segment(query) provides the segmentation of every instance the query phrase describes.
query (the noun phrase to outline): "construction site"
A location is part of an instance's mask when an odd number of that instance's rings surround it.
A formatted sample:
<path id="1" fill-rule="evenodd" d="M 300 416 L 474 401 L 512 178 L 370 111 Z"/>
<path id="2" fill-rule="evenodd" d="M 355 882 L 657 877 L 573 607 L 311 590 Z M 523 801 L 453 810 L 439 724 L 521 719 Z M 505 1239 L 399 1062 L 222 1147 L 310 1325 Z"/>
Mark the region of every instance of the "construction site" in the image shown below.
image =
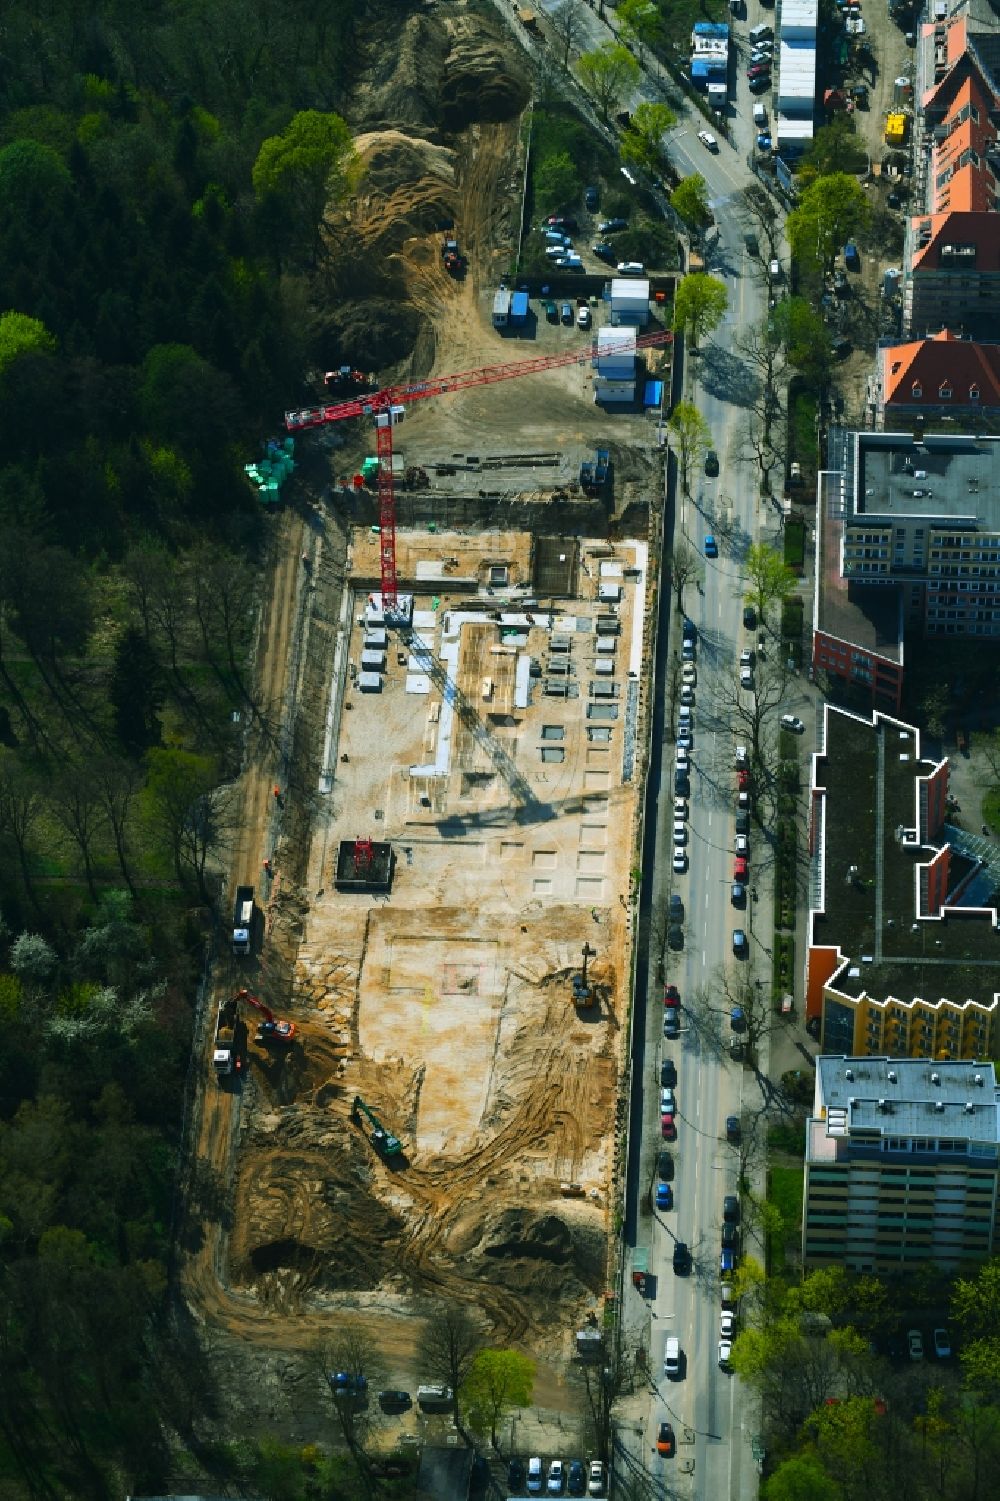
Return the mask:
<path id="1" fill-rule="evenodd" d="M 382 372 L 377 391 L 289 409 L 300 473 L 274 523 L 270 596 L 262 615 L 256 667 L 270 733 L 248 730 L 245 774 L 231 793 L 239 824 L 228 858 L 234 941 L 212 966 L 191 1134 L 193 1150 L 185 1292 L 212 1359 L 231 1372 L 235 1350 L 247 1379 L 231 1391 L 235 1410 L 308 1438 L 315 1385 L 307 1358 L 346 1325 L 363 1328 L 380 1352 L 387 1385 L 416 1386 L 426 1300 L 454 1299 L 480 1311 L 494 1341 L 527 1349 L 537 1358 L 536 1402 L 558 1410 L 577 1330 L 613 1296 L 623 1070 L 627 1069 L 634 902 L 651 707 L 647 687 L 655 634 L 664 458 L 655 411 L 595 405 L 591 334 L 540 321 L 523 351 L 500 339 L 489 316 L 499 268 L 509 261 L 520 208 L 519 121 L 528 90 L 502 33 L 457 7 L 400 21 L 393 129 L 359 128 L 358 147 L 371 169 L 350 212 L 353 235 L 371 264 L 383 257 L 413 339 L 390 368 L 377 355 L 386 289 L 376 284 L 331 313 L 340 360 Z M 431 139 L 401 81 L 433 26 L 434 51 L 466 113 L 445 138 Z M 645 370 L 670 383 L 670 336 L 651 323 Z M 444 202 L 454 223 L 452 251 L 428 223 Z"/>

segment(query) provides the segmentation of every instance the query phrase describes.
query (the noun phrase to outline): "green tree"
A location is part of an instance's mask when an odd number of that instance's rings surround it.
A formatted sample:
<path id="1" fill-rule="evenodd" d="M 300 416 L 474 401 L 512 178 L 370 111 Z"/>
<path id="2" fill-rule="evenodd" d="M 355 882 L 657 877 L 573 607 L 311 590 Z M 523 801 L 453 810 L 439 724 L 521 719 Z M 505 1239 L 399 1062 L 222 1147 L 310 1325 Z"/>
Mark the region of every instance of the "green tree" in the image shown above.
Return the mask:
<path id="1" fill-rule="evenodd" d="M 682 220 L 692 229 L 701 230 L 711 221 L 711 211 L 709 206 L 707 185 L 704 178 L 696 172 L 680 182 L 670 195 L 670 204 Z"/>
<path id="2" fill-rule="evenodd" d="M 864 233 L 869 219 L 869 207 L 864 191 L 855 178 L 845 173 L 839 172 L 819 178 L 803 191 L 797 206 L 787 217 L 786 230 L 792 253 L 803 269 L 821 278 L 831 272 L 836 255 L 847 239 Z"/>
<path id="3" fill-rule="evenodd" d="M 691 470 L 709 448 L 711 440 L 711 432 L 707 422 L 694 404 L 689 399 L 677 403 L 667 420 L 667 426 L 677 458 L 682 487 L 685 494 L 689 494 Z"/>
<path id="4" fill-rule="evenodd" d="M 361 176 L 361 165 L 354 148 L 349 126 L 339 115 L 307 109 L 296 114 L 283 132 L 263 140 L 252 173 L 253 188 L 259 200 L 273 200 L 288 214 L 314 260 L 319 250 L 323 217 L 328 205 L 343 202 L 356 188 Z"/>
<path id="5" fill-rule="evenodd" d="M 577 65 L 579 75 L 584 86 L 594 99 L 602 119 L 607 123 L 612 110 L 620 107 L 623 100 L 638 84 L 641 74 L 639 64 L 625 46 L 608 40 L 592 51 L 581 55 Z"/>
<path id="6" fill-rule="evenodd" d="M 644 101 L 637 105 L 623 134 L 620 146 L 620 155 L 622 159 L 654 174 L 663 169 L 664 137 L 676 122 L 676 114 L 667 104 Z"/>
<path id="7" fill-rule="evenodd" d="M 27 353 L 55 353 L 56 341 L 39 320 L 17 312 L 9 311 L 0 316 L 0 374 L 6 371 L 9 365 L 21 355 Z"/>
<path id="8" fill-rule="evenodd" d="M 853 117 L 846 114 L 835 115 L 829 124 L 818 129 L 803 154 L 798 175 L 803 189 L 818 177 L 839 173 L 855 174 L 864 171 L 868 160 L 867 151 L 857 135 Z"/>
<path id="9" fill-rule="evenodd" d="M 674 328 L 689 335 L 692 349 L 696 351 L 702 338 L 719 325 L 728 307 L 728 294 L 725 282 L 705 273 L 693 273 L 683 277 L 676 291 L 674 307 Z"/>
<path id="10" fill-rule="evenodd" d="M 766 1501 L 843 1501 L 843 1492 L 840 1485 L 828 1474 L 820 1459 L 814 1455 L 804 1453 L 791 1456 L 782 1461 L 765 1483 L 762 1493 Z"/>
<path id="11" fill-rule="evenodd" d="M 70 174 L 58 153 L 49 146 L 33 140 L 17 140 L 0 150 L 0 199 L 4 204 L 6 214 L 17 220 L 33 220 L 36 216 L 35 205 L 44 204 L 51 210 L 55 208 L 70 185 Z"/>
<path id="12" fill-rule="evenodd" d="M 764 627 L 773 604 L 782 601 L 795 591 L 798 582 L 795 574 L 785 563 L 782 554 L 764 542 L 754 542 L 748 547 L 745 564 L 749 587 L 746 592 L 746 601 L 755 607 Z"/>
<path id="13" fill-rule="evenodd" d="M 539 206 L 544 210 L 563 208 L 573 203 L 578 198 L 581 183 L 579 170 L 567 152 L 559 152 L 542 158 L 534 170 L 534 184 Z"/>
<path id="14" fill-rule="evenodd" d="M 976 1389 L 992 1392 L 1000 1385 L 1000 1258 L 995 1257 L 980 1267 L 975 1276 L 955 1279 L 951 1304 L 952 1316 L 963 1334 L 962 1363 L 967 1382 Z"/>
<path id="15" fill-rule="evenodd" d="M 498 1443 L 498 1430 L 503 1418 L 512 1408 L 530 1406 L 536 1362 L 516 1351 L 495 1349 L 480 1350 L 473 1361 L 462 1390 L 462 1403 L 474 1431 L 489 1431 L 494 1449 Z"/>
<path id="16" fill-rule="evenodd" d="M 769 315 L 770 328 L 784 350 L 791 365 L 800 371 L 813 386 L 821 389 L 828 383 L 832 361 L 829 333 L 820 311 L 807 298 L 796 296 L 781 299 Z"/>

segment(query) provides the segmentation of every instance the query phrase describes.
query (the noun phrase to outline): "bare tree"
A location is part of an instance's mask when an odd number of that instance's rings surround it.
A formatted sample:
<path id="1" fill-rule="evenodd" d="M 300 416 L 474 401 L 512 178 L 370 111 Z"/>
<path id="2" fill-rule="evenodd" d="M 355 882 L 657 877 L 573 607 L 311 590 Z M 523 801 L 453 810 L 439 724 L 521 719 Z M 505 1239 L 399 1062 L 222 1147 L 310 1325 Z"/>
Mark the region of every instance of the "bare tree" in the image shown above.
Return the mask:
<path id="1" fill-rule="evenodd" d="M 99 790 L 89 766 L 66 762 L 49 785 L 49 799 L 53 814 L 80 851 L 87 885 L 92 898 L 97 899 L 92 857 L 93 846 L 102 828 L 106 825 L 107 815 Z"/>
<path id="2" fill-rule="evenodd" d="M 382 1382 L 376 1349 L 361 1330 L 348 1327 L 340 1330 L 335 1338 L 319 1346 L 315 1353 L 315 1363 L 330 1394 L 335 1417 L 340 1434 L 355 1464 L 365 1496 L 371 1498 L 377 1494 L 378 1482 L 367 1450 L 371 1425 L 370 1406 L 371 1389 Z"/>
<path id="3" fill-rule="evenodd" d="M 42 796 L 36 781 L 10 752 L 4 751 L 0 756 L 0 830 L 9 834 L 14 844 L 26 891 L 36 911 L 44 918 L 33 880 L 30 861 L 32 837 L 43 806 Z"/>
<path id="4" fill-rule="evenodd" d="M 710 984 L 692 991 L 685 1003 L 686 1011 L 704 1037 L 722 1040 L 727 1033 L 741 1040 L 746 1061 L 755 1066 L 761 1043 L 770 1030 L 773 1013 L 769 988 L 755 972 L 754 957 L 752 953 L 737 966 L 720 966 Z"/>
<path id="5" fill-rule="evenodd" d="M 570 54 L 573 47 L 580 44 L 586 37 L 583 0 L 560 0 L 560 4 L 551 12 L 550 19 L 555 34 L 562 48 L 562 67 L 568 71 Z"/>
<path id="6" fill-rule="evenodd" d="M 240 659 L 242 652 L 240 636 L 256 606 L 255 574 L 244 558 L 205 543 L 191 555 L 187 572 L 190 580 L 195 614 L 199 624 L 205 659 L 215 667 L 215 644 L 223 644 L 231 680 L 246 703 L 253 702 L 243 680 Z"/>
<path id="7" fill-rule="evenodd" d="M 701 566 L 699 559 L 691 547 L 682 539 L 675 543 L 670 560 L 671 585 L 675 593 L 677 613 L 683 613 L 683 595 L 686 586 L 694 580 L 700 578 Z"/>
<path id="8" fill-rule="evenodd" d="M 465 1304 L 442 1301 L 427 1311 L 423 1351 L 430 1373 L 441 1383 L 451 1389 L 453 1416 L 457 1427 L 459 1423 L 459 1392 L 477 1355 L 485 1346 L 484 1332 L 480 1322 Z"/>
<path id="9" fill-rule="evenodd" d="M 768 250 L 768 260 L 775 256 L 779 240 L 782 217 L 773 198 L 763 185 L 755 182 L 749 184 L 734 196 L 734 202 L 738 213 L 764 237 Z"/>
<path id="10" fill-rule="evenodd" d="M 716 698 L 716 706 L 721 720 L 730 723 L 739 739 L 745 737 L 750 749 L 755 789 L 759 791 L 770 784 L 776 758 L 769 755 L 768 734 L 785 703 L 792 673 L 785 663 L 770 657 L 757 662 L 752 690 L 743 689 L 736 680 L 720 686 Z"/>
<path id="11" fill-rule="evenodd" d="M 606 1348 L 598 1360 L 581 1364 L 579 1371 L 579 1388 L 584 1419 L 588 1432 L 589 1446 L 598 1458 L 608 1462 L 611 1454 L 615 1412 L 619 1400 L 633 1389 L 636 1369 L 646 1358 L 638 1335 L 625 1331 L 617 1322 L 607 1336 Z"/>
<path id="12" fill-rule="evenodd" d="M 760 385 L 751 406 L 761 420 L 763 443 L 771 445 L 771 426 L 780 409 L 778 386 L 785 378 L 787 367 L 784 348 L 779 332 L 767 316 L 736 335 L 736 347 L 758 379 Z"/>
<path id="13" fill-rule="evenodd" d="M 123 758 L 106 757 L 94 763 L 92 768 L 95 788 L 111 831 L 122 876 L 131 895 L 135 897 L 135 889 L 128 863 L 127 832 L 133 803 L 141 783 L 140 775 L 135 767 Z"/>
<path id="14" fill-rule="evenodd" d="M 740 457 L 757 465 L 761 478 L 760 491 L 767 496 L 773 495 L 771 476 L 776 469 L 784 468 L 784 450 L 777 439 L 770 409 L 758 403 L 744 410 L 737 431 Z"/>

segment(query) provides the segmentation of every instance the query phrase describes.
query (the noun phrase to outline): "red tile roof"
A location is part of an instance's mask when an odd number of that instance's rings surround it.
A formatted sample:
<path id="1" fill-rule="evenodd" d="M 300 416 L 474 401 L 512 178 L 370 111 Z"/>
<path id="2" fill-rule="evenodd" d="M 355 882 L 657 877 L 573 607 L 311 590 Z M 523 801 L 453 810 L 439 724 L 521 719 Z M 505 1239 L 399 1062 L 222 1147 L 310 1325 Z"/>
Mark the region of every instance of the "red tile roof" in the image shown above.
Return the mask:
<path id="1" fill-rule="evenodd" d="M 948 135 L 934 143 L 930 165 L 930 206 L 932 214 L 940 214 L 948 211 L 987 212 L 996 208 L 997 182 L 987 154 L 996 145 L 997 131 L 988 118 L 992 100 L 976 70 L 960 81 L 941 125 Z"/>
<path id="2" fill-rule="evenodd" d="M 942 213 L 913 215 L 911 220 L 914 248 L 911 266 L 915 274 L 928 269 L 938 269 L 941 265 L 941 252 L 945 247 L 973 245 L 976 251 L 967 264 L 969 273 L 1000 272 L 1000 212 L 951 210 Z"/>
<path id="3" fill-rule="evenodd" d="M 882 391 L 886 405 L 939 405 L 951 403 L 956 407 L 1000 407 L 1000 344 L 980 344 L 962 339 L 946 329 L 930 338 L 882 348 L 879 352 Z"/>

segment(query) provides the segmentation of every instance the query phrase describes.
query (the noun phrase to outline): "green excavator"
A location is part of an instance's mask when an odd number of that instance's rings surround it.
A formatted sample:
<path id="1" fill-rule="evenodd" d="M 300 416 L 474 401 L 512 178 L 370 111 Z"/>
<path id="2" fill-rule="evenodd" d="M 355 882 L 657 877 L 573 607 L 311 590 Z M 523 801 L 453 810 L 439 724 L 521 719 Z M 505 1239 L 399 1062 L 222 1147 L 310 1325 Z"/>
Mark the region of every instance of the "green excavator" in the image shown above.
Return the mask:
<path id="1" fill-rule="evenodd" d="M 365 1131 L 378 1154 L 388 1161 L 402 1155 L 403 1149 L 402 1142 L 385 1128 L 374 1112 L 366 1103 L 360 1095 L 355 1095 L 351 1115 L 352 1121 Z"/>

